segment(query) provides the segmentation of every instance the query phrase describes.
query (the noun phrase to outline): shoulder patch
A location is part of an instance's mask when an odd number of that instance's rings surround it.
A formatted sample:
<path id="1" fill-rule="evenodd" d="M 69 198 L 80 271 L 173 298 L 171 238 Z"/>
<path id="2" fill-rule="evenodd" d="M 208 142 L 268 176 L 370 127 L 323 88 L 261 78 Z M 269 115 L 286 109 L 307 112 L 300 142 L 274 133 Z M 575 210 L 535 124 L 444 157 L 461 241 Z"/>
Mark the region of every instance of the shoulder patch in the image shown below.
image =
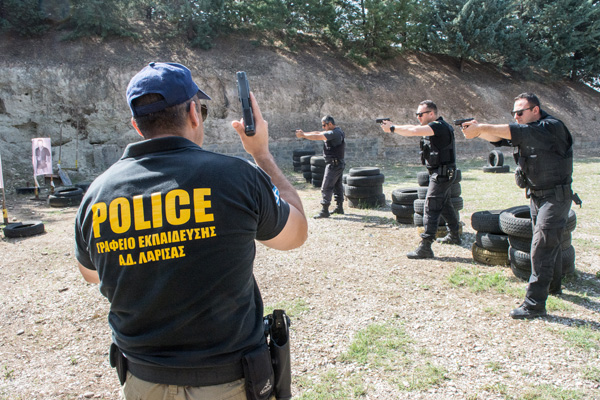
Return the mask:
<path id="1" fill-rule="evenodd" d="M 280 204 L 280 194 L 278 188 L 274 185 L 273 184 L 272 189 L 273 193 L 276 200 L 277 205 L 279 206 Z"/>

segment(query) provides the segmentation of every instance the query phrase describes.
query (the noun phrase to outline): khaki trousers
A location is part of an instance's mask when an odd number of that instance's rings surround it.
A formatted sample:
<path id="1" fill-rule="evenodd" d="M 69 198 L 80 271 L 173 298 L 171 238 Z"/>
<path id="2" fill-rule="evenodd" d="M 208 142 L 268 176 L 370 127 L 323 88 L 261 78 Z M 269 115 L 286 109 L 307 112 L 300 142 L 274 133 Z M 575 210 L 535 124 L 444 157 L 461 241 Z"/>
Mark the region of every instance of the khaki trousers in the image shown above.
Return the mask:
<path id="1" fill-rule="evenodd" d="M 128 400 L 247 400 L 245 389 L 245 380 L 243 379 L 223 384 L 211 386 L 201 387 L 181 386 L 151 383 L 140 379 L 128 372 L 126 381 L 122 388 L 122 398 Z M 273 395 L 270 400 L 276 400 Z"/>

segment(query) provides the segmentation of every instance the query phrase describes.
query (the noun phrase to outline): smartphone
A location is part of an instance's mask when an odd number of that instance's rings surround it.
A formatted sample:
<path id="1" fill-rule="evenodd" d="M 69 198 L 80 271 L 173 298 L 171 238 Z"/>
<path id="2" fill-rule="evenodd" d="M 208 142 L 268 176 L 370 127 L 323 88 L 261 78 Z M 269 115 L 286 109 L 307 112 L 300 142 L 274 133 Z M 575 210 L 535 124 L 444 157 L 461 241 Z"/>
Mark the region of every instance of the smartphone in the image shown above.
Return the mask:
<path id="1" fill-rule="evenodd" d="M 248 136 L 253 136 L 255 133 L 255 126 L 253 113 L 251 105 L 250 96 L 250 92 L 248 80 L 245 72 L 240 70 L 237 74 L 237 83 L 239 99 L 241 103 L 242 109 L 242 114 L 244 122 L 245 128 L 245 134 Z"/>

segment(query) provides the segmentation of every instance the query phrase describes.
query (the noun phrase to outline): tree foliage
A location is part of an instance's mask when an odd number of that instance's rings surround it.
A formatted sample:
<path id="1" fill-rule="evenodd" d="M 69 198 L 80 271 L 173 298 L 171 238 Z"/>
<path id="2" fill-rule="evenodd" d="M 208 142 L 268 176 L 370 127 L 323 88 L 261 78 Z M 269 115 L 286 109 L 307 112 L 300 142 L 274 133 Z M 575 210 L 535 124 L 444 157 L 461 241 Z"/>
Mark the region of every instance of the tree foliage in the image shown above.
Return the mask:
<path id="1" fill-rule="evenodd" d="M 596 0 L 285 0 L 0 0 L 0 29 L 26 36 L 42 35 L 50 29 L 65 29 L 69 38 L 88 36 L 108 37 L 115 36 L 137 37 L 142 26 L 146 35 L 160 24 L 167 24 L 171 36 L 183 38 L 193 46 L 209 49 L 220 35 L 243 34 L 293 49 L 300 43 L 314 41 L 325 43 L 337 51 L 361 63 L 392 57 L 405 50 L 447 54 L 456 58 L 461 68 L 467 60 L 492 63 L 500 67 L 520 71 L 543 70 L 555 76 L 591 81 L 600 75 L 600 1 Z"/>

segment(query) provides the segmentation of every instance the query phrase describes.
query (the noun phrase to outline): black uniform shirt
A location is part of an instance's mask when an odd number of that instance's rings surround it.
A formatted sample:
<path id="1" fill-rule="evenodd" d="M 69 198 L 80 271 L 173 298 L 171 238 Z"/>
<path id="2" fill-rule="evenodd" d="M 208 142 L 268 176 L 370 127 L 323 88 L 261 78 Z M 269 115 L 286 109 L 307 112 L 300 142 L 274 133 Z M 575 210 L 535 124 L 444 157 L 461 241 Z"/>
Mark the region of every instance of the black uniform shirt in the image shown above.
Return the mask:
<path id="1" fill-rule="evenodd" d="M 113 340 L 130 360 L 143 364 L 171 367 L 203 367 L 240 361 L 242 353 L 257 345 L 263 338 L 263 303 L 253 275 L 253 263 L 255 255 L 255 239 L 266 240 L 273 238 L 284 228 L 289 215 L 289 206 L 279 195 L 267 174 L 259 168 L 242 159 L 205 151 L 187 139 L 172 136 L 144 141 L 128 146 L 122 158 L 91 184 L 83 200 L 76 218 L 76 257 L 84 267 L 97 271 L 101 280 L 100 291 L 110 302 L 109 323 L 113 331 Z"/>

